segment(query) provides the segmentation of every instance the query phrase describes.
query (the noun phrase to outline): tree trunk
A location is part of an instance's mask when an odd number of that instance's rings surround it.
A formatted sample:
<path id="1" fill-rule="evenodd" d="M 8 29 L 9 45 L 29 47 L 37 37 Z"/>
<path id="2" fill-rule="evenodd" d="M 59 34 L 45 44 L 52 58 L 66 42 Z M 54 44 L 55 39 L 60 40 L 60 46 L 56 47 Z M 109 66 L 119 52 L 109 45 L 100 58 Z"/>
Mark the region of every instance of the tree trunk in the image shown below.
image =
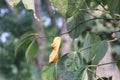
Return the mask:
<path id="1" fill-rule="evenodd" d="M 108 78 L 112 76 L 112 80 L 116 80 L 120 79 L 120 72 L 116 64 L 117 63 L 111 63 L 113 64 L 109 64 L 98 67 L 96 71 L 96 75 L 98 75 L 100 77 L 107 77 Z M 108 50 L 106 54 L 103 58 L 99 63 L 100 64 L 102 64 L 112 62 L 114 61 L 112 57 L 112 49 L 110 43 L 109 46 Z M 94 79 L 92 80 L 97 80 L 94 76 Z M 97 76 L 97 78 L 98 78 L 98 77 Z"/>
<path id="2" fill-rule="evenodd" d="M 62 39 L 64 42 L 64 43 L 61 48 L 61 52 L 62 54 L 66 54 L 66 53 L 70 52 L 71 48 L 71 46 L 72 40 L 68 34 L 64 34 L 63 36 L 62 34 Z M 66 23 L 64 18 L 61 19 L 63 19 L 63 23 L 61 33 L 63 33 L 67 32 Z"/>
<path id="3" fill-rule="evenodd" d="M 35 4 L 35 9 L 36 15 L 39 19 L 39 21 L 36 19 L 34 19 L 33 23 L 34 21 L 33 26 L 34 30 L 38 33 L 38 35 L 43 37 L 44 35 L 44 30 L 41 19 L 41 0 L 34 0 Z M 45 45 L 45 38 L 37 38 L 37 40 L 40 46 L 40 49 L 37 56 L 37 62 L 40 72 L 41 73 L 42 73 L 43 59 L 43 55 L 45 52 L 44 43 Z M 42 80 L 41 75 L 40 73 L 40 80 Z"/>

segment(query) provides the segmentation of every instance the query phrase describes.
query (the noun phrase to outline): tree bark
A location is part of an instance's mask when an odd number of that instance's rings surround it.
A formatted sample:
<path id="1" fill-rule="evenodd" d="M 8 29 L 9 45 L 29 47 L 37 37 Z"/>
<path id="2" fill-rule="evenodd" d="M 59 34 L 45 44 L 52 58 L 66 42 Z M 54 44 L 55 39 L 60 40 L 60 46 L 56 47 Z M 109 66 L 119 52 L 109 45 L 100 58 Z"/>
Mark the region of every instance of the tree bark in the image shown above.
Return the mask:
<path id="1" fill-rule="evenodd" d="M 33 25 L 34 30 L 38 33 L 38 35 L 43 37 L 44 35 L 45 37 L 44 32 L 44 28 L 42 24 L 41 17 L 41 0 L 34 0 L 35 4 L 35 12 L 38 19 L 39 17 L 39 22 L 38 20 L 34 18 Z M 44 57 L 43 59 L 43 55 L 45 52 L 45 47 L 44 49 L 45 42 L 45 38 L 37 38 L 37 40 L 40 46 L 40 48 L 37 55 L 37 63 L 39 68 L 40 74 L 41 72 L 42 74 L 43 61 Z M 40 80 L 42 80 L 41 74 L 40 75 Z"/>
<path id="2" fill-rule="evenodd" d="M 120 72 L 116 64 L 117 63 L 111 63 L 113 64 L 109 64 L 98 67 L 96 71 L 96 75 L 98 75 L 100 77 L 107 77 L 108 78 L 112 76 L 112 80 L 116 80 L 120 79 Z M 109 47 L 108 50 L 106 54 L 103 58 L 99 63 L 100 64 L 102 64 L 112 62 L 114 61 L 112 57 L 112 48 L 110 44 L 109 43 Z M 94 79 L 92 80 L 97 80 L 94 76 Z M 97 78 L 98 78 L 98 77 L 97 76 Z"/>

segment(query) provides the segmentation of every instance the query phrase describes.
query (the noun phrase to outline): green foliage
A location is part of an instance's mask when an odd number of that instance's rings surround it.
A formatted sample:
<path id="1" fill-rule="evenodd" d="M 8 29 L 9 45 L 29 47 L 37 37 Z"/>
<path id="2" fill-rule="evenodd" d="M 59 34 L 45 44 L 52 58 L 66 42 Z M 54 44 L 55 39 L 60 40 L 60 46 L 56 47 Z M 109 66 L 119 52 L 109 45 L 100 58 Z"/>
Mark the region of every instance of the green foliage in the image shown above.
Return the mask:
<path id="1" fill-rule="evenodd" d="M 117 29 L 114 27 L 113 26 L 118 26 L 115 21 L 120 20 L 120 12 L 119 8 L 120 2 L 119 0 L 114 1 L 110 0 L 106 1 L 107 0 L 51 0 L 51 2 L 54 8 L 63 16 L 67 19 L 67 28 L 68 32 L 67 32 L 73 40 L 73 41 L 77 38 L 79 37 L 82 38 L 84 43 L 83 44 L 82 48 L 77 46 L 74 47 L 78 47 L 73 51 L 64 55 L 61 57 L 60 58 L 58 62 L 58 65 L 50 64 L 46 66 L 44 66 L 42 72 L 42 76 L 44 80 L 55 80 L 57 73 L 56 74 L 57 70 L 58 70 L 58 72 L 63 79 L 64 80 L 90 80 L 89 78 L 93 76 L 91 75 L 89 75 L 90 70 L 94 69 L 91 66 L 97 67 L 99 62 L 105 55 L 108 49 L 108 42 L 112 41 L 115 41 L 113 40 L 108 41 L 110 40 L 108 39 L 113 39 L 104 33 L 106 33 L 110 35 L 110 31 L 115 30 Z M 38 43 L 36 42 L 35 37 L 37 34 L 33 32 L 27 32 L 29 33 L 25 33 L 18 41 L 16 45 L 15 52 L 19 52 L 18 51 L 22 46 L 27 47 L 26 53 L 26 58 L 29 63 L 36 55 L 37 51 L 39 47 Z M 31 0 L 29 2 L 26 0 L 22 0 L 23 3 L 26 9 L 31 9 L 35 12 L 35 7 L 34 2 L 35 1 Z M 120 31 L 116 31 L 118 32 L 115 32 L 116 38 L 120 39 Z M 16 5 L 19 3 L 19 2 L 20 1 L 11 3 L 9 4 L 13 6 Z M 97 7 L 100 14 L 101 15 L 95 14 Z M 103 80 L 111 80 L 112 78 L 106 79 L 108 78 L 103 77 Z M 78 43 L 73 43 L 73 45 L 76 45 Z M 119 62 L 118 64 L 117 63 L 118 67 L 120 66 Z M 35 19 L 36 17 L 34 13 L 34 15 Z M 109 18 L 106 16 L 110 16 Z M 17 21 L 13 20 L 14 21 L 16 22 Z M 111 25 L 113 25 L 112 26 L 108 26 Z M 102 78 L 98 79 L 99 80 Z M 85 36 L 86 34 L 86 38 Z"/>
<path id="2" fill-rule="evenodd" d="M 25 8 L 29 10 L 31 10 L 35 11 L 34 0 L 28 0 L 30 1 L 26 0 L 22 0 L 23 3 Z"/>
<path id="3" fill-rule="evenodd" d="M 94 46 L 93 44 L 100 41 L 100 37 L 92 33 L 89 34 L 89 32 L 86 36 L 83 46 L 84 49 L 87 49 L 83 51 L 82 56 L 85 58 L 86 62 L 92 61 L 90 60 L 94 57 L 95 53 L 93 52 L 91 52 L 95 49 L 93 48 L 97 45 Z M 93 50 L 91 50 L 91 49 L 92 49 Z"/>
<path id="4" fill-rule="evenodd" d="M 87 66 L 88 65 L 84 65 L 82 64 L 82 60 L 80 54 L 81 53 L 74 52 L 70 52 L 72 53 L 68 53 L 64 55 L 63 55 L 58 63 L 58 73 L 60 73 L 60 74 L 63 78 L 65 80 L 78 80 L 81 76 L 82 78 L 82 74 L 80 73 L 84 73 L 83 72 Z"/>
<path id="5" fill-rule="evenodd" d="M 52 4 L 58 12 L 62 14 L 64 17 L 68 18 L 78 14 L 78 13 L 80 10 L 80 9 L 82 6 L 84 2 L 84 0 L 50 0 Z M 62 6 L 61 7 L 61 5 L 62 5 Z"/>
<path id="6" fill-rule="evenodd" d="M 120 71 L 120 59 L 117 63 L 117 65 Z"/>
<path id="7" fill-rule="evenodd" d="M 87 63 L 92 61 L 92 64 L 98 64 L 98 63 L 104 56 L 107 51 L 108 47 L 108 43 L 105 41 L 100 41 L 100 38 L 96 35 L 92 33 L 93 34 L 88 34 L 85 39 L 84 46 L 83 44 L 83 49 L 85 49 L 82 54 L 82 55 L 85 59 Z"/>
<path id="8" fill-rule="evenodd" d="M 45 65 L 42 70 L 42 79 L 45 80 L 55 80 L 56 77 L 55 77 L 57 73 L 55 75 L 55 68 L 54 64 L 50 65 Z"/>
<path id="9" fill-rule="evenodd" d="M 115 32 L 115 37 L 120 38 L 120 32 Z"/>
<path id="10" fill-rule="evenodd" d="M 36 33 L 34 32 L 26 32 L 28 33 L 24 33 L 17 42 L 16 45 L 15 49 L 15 53 L 17 53 L 20 47 L 23 46 L 27 46 L 32 42 L 35 37 Z"/>
<path id="11" fill-rule="evenodd" d="M 108 1 L 107 2 L 108 8 L 110 12 L 110 15 L 111 13 L 114 17 L 116 15 L 114 14 L 119 14 L 120 12 L 119 3 L 120 5 L 120 0 L 116 0 L 112 1 L 114 0 L 110 0 Z"/>
<path id="12" fill-rule="evenodd" d="M 84 20 L 84 15 L 83 17 L 84 12 L 81 12 L 79 17 L 78 15 L 75 16 L 71 16 L 73 17 L 68 18 L 67 23 L 67 29 L 69 32 L 70 37 L 74 39 L 80 36 L 82 32 L 86 30 L 87 26 L 83 24 L 85 23 L 82 23 L 82 20 Z M 80 23 L 81 20 L 81 25 Z"/>
<path id="13" fill-rule="evenodd" d="M 38 52 L 39 46 L 36 40 L 33 40 L 28 47 L 25 54 L 27 61 L 28 62 L 29 62 L 34 58 L 36 57 L 36 53 Z"/>
<path id="14" fill-rule="evenodd" d="M 39 47 L 38 48 L 38 43 L 36 42 L 35 37 L 37 34 L 38 33 L 32 32 L 26 32 L 28 33 L 24 33 L 20 38 L 16 44 L 15 51 L 16 54 L 20 48 L 24 46 L 25 47 L 27 47 L 26 54 L 25 52 L 26 58 L 28 62 L 32 60 L 30 59 L 33 59 L 34 58 L 37 51 Z"/>
<path id="15" fill-rule="evenodd" d="M 68 5 L 68 0 L 50 0 L 52 4 L 55 8 L 57 11 L 58 9 L 58 13 L 59 12 L 64 16 L 65 16 L 67 11 Z"/>

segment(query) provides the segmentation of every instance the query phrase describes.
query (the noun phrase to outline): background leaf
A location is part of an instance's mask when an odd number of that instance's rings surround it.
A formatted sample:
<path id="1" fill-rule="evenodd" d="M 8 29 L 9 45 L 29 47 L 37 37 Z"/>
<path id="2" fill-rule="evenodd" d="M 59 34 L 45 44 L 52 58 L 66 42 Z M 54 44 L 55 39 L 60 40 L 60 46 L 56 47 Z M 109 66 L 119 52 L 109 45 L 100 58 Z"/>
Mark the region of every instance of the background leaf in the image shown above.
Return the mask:
<path id="1" fill-rule="evenodd" d="M 36 57 L 34 56 L 36 56 L 39 49 L 39 45 L 36 40 L 33 40 L 29 46 L 28 47 L 25 54 L 27 61 L 27 62 L 31 62 L 32 59 Z"/>
<path id="2" fill-rule="evenodd" d="M 52 4 L 55 8 L 57 11 L 58 9 L 58 12 L 62 14 L 64 17 L 67 11 L 68 5 L 68 0 L 50 0 Z"/>
<path id="3" fill-rule="evenodd" d="M 115 32 L 115 36 L 118 38 L 120 38 L 120 32 Z"/>
<path id="4" fill-rule="evenodd" d="M 72 16 L 77 15 L 81 8 L 84 2 L 84 0 L 68 0 L 68 6 L 66 14 L 67 19 L 68 18 Z"/>
<path id="5" fill-rule="evenodd" d="M 55 80 L 55 64 L 49 64 L 51 65 L 46 65 L 43 67 L 42 74 L 42 79 L 45 80 Z"/>

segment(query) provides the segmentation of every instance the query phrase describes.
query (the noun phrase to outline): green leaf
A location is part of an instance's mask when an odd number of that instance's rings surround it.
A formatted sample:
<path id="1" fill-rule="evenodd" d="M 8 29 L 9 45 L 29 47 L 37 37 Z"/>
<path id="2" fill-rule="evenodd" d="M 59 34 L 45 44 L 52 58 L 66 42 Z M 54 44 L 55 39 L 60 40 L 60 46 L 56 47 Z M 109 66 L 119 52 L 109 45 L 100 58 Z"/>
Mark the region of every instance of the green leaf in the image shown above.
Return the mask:
<path id="1" fill-rule="evenodd" d="M 63 78 L 63 79 L 68 80 L 78 80 L 82 74 L 82 73 L 86 67 L 85 65 L 82 65 L 80 54 L 81 53 L 74 52 L 70 52 L 72 53 L 68 53 L 62 56 L 58 63 L 58 71 Z"/>
<path id="2" fill-rule="evenodd" d="M 71 32 L 69 32 L 70 37 L 74 39 L 78 37 L 79 37 L 79 36 L 82 32 L 86 30 L 87 26 L 83 23 L 81 23 L 84 19 L 84 14 L 83 16 L 84 12 L 81 12 L 81 14 L 76 16 L 71 16 L 73 17 L 68 18 L 67 23 L 67 30 Z"/>
<path id="3" fill-rule="evenodd" d="M 99 42 L 95 44 L 94 43 L 94 47 L 93 45 L 91 52 L 92 50 L 94 54 L 95 52 L 95 56 L 92 62 L 92 63 L 96 65 L 97 64 L 98 64 L 100 60 L 104 57 L 108 49 L 108 43 L 105 41 L 101 41 Z"/>
<path id="4" fill-rule="evenodd" d="M 22 46 L 28 47 L 30 43 L 34 40 L 34 36 L 37 34 L 34 32 L 27 32 L 23 34 L 17 42 L 15 46 L 15 56 L 19 50 Z"/>
<path id="5" fill-rule="evenodd" d="M 23 3 L 25 8 L 28 10 L 33 10 L 34 13 L 33 14 L 35 19 L 39 21 L 39 19 L 36 14 L 35 11 L 35 5 L 34 0 L 28 0 L 30 1 L 26 0 L 22 0 Z"/>
<path id="6" fill-rule="evenodd" d="M 120 71 L 120 59 L 117 63 L 117 67 L 119 68 Z"/>
<path id="7" fill-rule="evenodd" d="M 82 78 L 81 80 L 89 80 L 87 69 L 85 69 L 83 73 Z"/>
<path id="8" fill-rule="evenodd" d="M 116 37 L 119 38 L 120 38 L 120 32 L 115 32 Z"/>
<path id="9" fill-rule="evenodd" d="M 25 54 L 27 61 L 27 62 L 31 62 L 32 59 L 36 57 L 34 56 L 36 56 L 39 49 L 39 45 L 35 39 L 34 39 L 28 47 Z"/>
<path id="10" fill-rule="evenodd" d="M 55 64 L 51 64 L 49 65 L 45 65 L 42 70 L 42 79 L 45 80 L 55 80 L 55 75 L 56 77 L 55 72 Z M 56 72 L 56 74 L 57 74 L 57 73 Z"/>
<path id="11" fill-rule="evenodd" d="M 55 8 L 57 11 L 58 9 L 58 12 L 62 14 L 64 17 L 67 11 L 68 5 L 68 0 L 50 0 L 52 4 Z"/>
<path id="12" fill-rule="evenodd" d="M 77 15 L 80 10 L 81 9 L 84 2 L 83 0 L 68 0 L 68 8 L 66 14 L 67 19 L 68 18 L 74 15 Z M 74 5 L 74 6 L 73 7 L 73 5 Z"/>
<path id="13" fill-rule="evenodd" d="M 96 0 L 86 0 L 86 2 L 89 7 L 89 8 L 94 9 L 98 6 L 98 4 Z"/>
<path id="14" fill-rule="evenodd" d="M 11 7 L 15 7 L 20 1 L 21 0 L 6 0 L 7 2 Z"/>
<path id="15" fill-rule="evenodd" d="M 25 8 L 29 10 L 31 10 L 35 11 L 35 9 L 34 0 L 28 0 L 30 1 L 26 0 L 22 0 L 23 3 Z"/>
<path id="16" fill-rule="evenodd" d="M 120 0 L 107 0 L 108 9 L 110 10 L 110 14 L 114 16 L 114 14 L 118 13 L 119 14 L 120 13 L 120 9 L 119 4 L 120 6 Z"/>
<path id="17" fill-rule="evenodd" d="M 58 12 L 64 16 L 64 17 L 68 18 L 72 16 L 77 14 L 80 10 L 80 9 L 82 6 L 84 2 L 84 0 L 50 0 L 52 4 Z"/>
<path id="18" fill-rule="evenodd" d="M 85 59 L 87 63 L 88 62 L 92 60 L 92 59 L 95 55 L 95 53 L 91 52 L 91 50 L 92 52 L 91 47 L 94 47 L 92 45 L 97 42 L 100 41 L 100 37 L 92 33 L 89 34 L 89 32 L 86 36 L 83 46 L 83 49 L 87 49 L 83 51 L 82 55 Z M 96 45 L 95 44 L 95 46 L 96 46 Z"/>

